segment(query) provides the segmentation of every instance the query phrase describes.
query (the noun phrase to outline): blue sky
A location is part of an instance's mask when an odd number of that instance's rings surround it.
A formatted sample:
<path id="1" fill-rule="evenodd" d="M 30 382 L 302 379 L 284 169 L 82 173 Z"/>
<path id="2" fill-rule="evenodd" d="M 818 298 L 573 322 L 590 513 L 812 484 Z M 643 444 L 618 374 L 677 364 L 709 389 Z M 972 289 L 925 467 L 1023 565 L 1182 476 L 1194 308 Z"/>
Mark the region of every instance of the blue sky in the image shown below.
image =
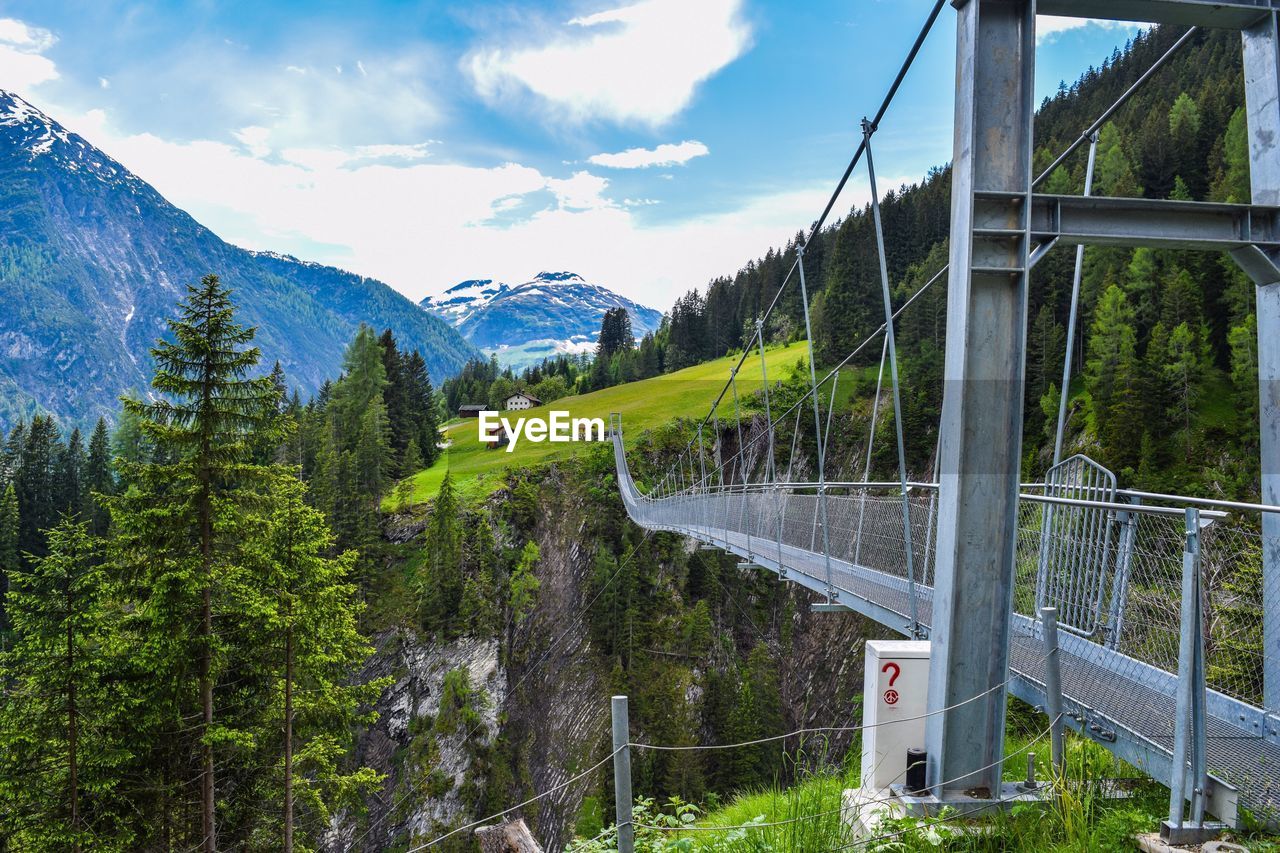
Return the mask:
<path id="1" fill-rule="evenodd" d="M 858 139 L 858 121 L 876 107 L 932 3 L 921 0 L 569 0 L 565 2 L 327 2 L 171 2 L 0 0 L 0 87 L 16 91 L 102 148 L 229 241 L 252 248 L 287 252 L 383 279 L 414 299 L 476 276 L 520 282 L 545 269 L 567 269 L 656 307 L 780 243 L 815 218 Z M 949 159 L 954 87 L 954 11 L 947 7 L 877 137 L 877 170 L 883 186 L 909 181 Z M 1041 19 L 1037 89 L 1049 95 L 1138 31 L 1133 25 Z M 862 172 L 840 200 L 840 213 L 868 198 Z"/>

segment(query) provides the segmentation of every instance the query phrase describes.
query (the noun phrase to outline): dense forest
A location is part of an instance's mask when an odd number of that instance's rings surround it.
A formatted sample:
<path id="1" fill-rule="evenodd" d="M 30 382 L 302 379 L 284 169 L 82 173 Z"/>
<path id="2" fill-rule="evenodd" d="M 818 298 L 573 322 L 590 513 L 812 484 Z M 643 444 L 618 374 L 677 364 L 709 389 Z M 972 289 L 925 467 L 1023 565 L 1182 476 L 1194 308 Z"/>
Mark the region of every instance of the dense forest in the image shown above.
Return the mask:
<path id="1" fill-rule="evenodd" d="M 1216 253 L 1094 247 L 1086 251 L 1069 411 L 1068 447 L 1092 455 L 1117 471 L 1128 486 L 1240 497 L 1255 496 L 1258 484 L 1256 341 L 1253 286 L 1227 256 Z M 1250 196 L 1239 39 L 1233 32 L 1204 30 L 1130 99 L 1100 131 L 1094 195 L 1247 202 Z M 821 368 L 837 364 L 884 321 L 871 210 L 861 208 L 813 236 L 805 251 L 817 360 Z M 657 335 L 664 369 L 674 370 L 751 345 L 757 316 L 769 305 L 796 260 L 797 238 L 677 301 Z M 1025 427 L 1026 473 L 1035 477 L 1050 462 L 1075 252 L 1058 248 L 1036 267 L 1029 299 Z M 1157 27 L 1144 33 L 1041 105 L 1036 121 L 1035 167 L 1042 171 L 1175 42 L 1181 32 Z M 918 183 L 885 194 L 882 203 L 887 260 L 898 306 L 944 267 L 949 223 L 950 169 L 938 168 Z M 898 342 L 912 468 L 928 472 L 941 405 L 946 298 L 944 277 L 899 320 Z M 803 336 L 803 315 L 794 274 L 764 332 L 771 343 Z M 1087 151 L 1083 148 L 1039 186 L 1041 192 L 1079 194 L 1083 187 Z M 892 448 L 877 447 L 877 467 L 892 472 Z M 854 367 L 875 365 L 880 347 L 874 346 L 852 363 Z"/>
<path id="2" fill-rule="evenodd" d="M 309 848 L 337 807 L 358 805 L 381 777 L 347 760 L 353 727 L 369 721 L 369 706 L 384 684 L 350 679 L 372 650 L 360 629 L 363 590 L 380 538 L 379 504 L 393 476 L 427 465 L 436 456 L 436 400 L 421 354 L 400 352 L 392 335 L 361 328 L 346 353 L 344 374 L 306 405 L 289 395 L 281 368 L 262 373 L 252 330 L 236 323 L 230 295 L 214 275 L 189 289 L 167 336 L 155 346 L 154 399 L 126 399 L 114 436 L 100 420 L 86 446 L 78 430 L 63 439 L 54 420 L 40 415 L 10 431 L 0 460 L 0 656 L 5 702 L 0 708 L 0 850 L 113 850 L 202 848 L 282 849 Z"/>

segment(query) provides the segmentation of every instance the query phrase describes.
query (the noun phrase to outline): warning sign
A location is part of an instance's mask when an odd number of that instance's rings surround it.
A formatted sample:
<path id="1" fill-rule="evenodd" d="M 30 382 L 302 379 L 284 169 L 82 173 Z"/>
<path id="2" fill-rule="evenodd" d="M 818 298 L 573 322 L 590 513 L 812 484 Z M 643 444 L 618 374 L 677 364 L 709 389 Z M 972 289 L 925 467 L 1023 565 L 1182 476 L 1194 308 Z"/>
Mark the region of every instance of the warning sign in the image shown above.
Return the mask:
<path id="1" fill-rule="evenodd" d="M 893 689 L 890 689 L 885 691 L 883 698 L 885 703 L 888 705 L 895 705 L 899 700 L 899 695 L 897 691 Z"/>

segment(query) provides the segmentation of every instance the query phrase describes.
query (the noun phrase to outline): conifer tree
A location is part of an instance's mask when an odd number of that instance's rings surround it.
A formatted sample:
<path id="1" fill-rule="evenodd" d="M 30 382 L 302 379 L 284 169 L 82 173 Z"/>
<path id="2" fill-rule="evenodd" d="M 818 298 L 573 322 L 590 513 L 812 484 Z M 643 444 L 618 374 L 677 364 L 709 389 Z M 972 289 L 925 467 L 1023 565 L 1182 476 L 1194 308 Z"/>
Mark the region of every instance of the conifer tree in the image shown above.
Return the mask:
<path id="1" fill-rule="evenodd" d="M 405 361 L 403 376 L 406 388 L 407 412 L 413 423 L 411 434 L 417 441 L 423 467 L 430 467 L 439 456 L 439 400 L 431 382 L 425 361 L 416 349 Z"/>
<path id="2" fill-rule="evenodd" d="M 45 531 L 57 524 L 58 516 L 57 465 L 59 456 L 58 429 L 51 417 L 35 415 L 26 431 L 16 476 L 17 495 L 20 513 L 19 553 L 43 556 L 45 552 Z"/>
<path id="3" fill-rule="evenodd" d="M 0 493 L 0 648 L 4 647 L 4 634 L 9 630 L 7 595 L 12 578 L 19 568 L 19 508 L 14 484 L 10 483 Z"/>
<path id="4" fill-rule="evenodd" d="M 1229 341 L 1231 356 L 1231 378 L 1236 394 L 1236 406 L 1245 435 L 1252 432 L 1251 427 L 1257 423 L 1257 414 L 1260 401 L 1259 392 L 1257 324 L 1255 315 L 1249 314 L 1241 324 L 1232 328 L 1229 334 Z"/>
<path id="5" fill-rule="evenodd" d="M 351 551 L 329 558 L 333 540 L 321 513 L 304 502 L 304 484 L 289 476 L 275 479 L 270 497 L 273 508 L 264 550 L 258 555 L 269 593 L 263 604 L 262 636 L 273 655 L 269 663 L 279 686 L 271 730 L 281 732 L 279 749 L 282 784 L 276 798 L 281 805 L 281 850 L 293 852 L 298 813 L 303 808 L 317 819 L 312 824 L 326 827 L 336 806 L 354 807 L 382 778 L 368 768 L 344 769 L 348 732 L 357 724 L 371 724 L 375 716 L 359 712 L 362 704 L 372 702 L 386 685 L 383 681 L 361 684 L 350 677 L 372 650 L 356 627 L 362 608 L 351 578 L 357 557 Z"/>
<path id="6" fill-rule="evenodd" d="M 106 576 L 87 522 L 66 517 L 49 532 L 48 553 L 13 574 L 8 604 L 15 640 L 12 649 L 0 655 L 0 669 L 6 673 L 6 701 L 0 709 L 0 837 L 9 837 L 18 851 L 132 850 L 125 805 L 116 786 L 128 754 L 124 733 L 128 706 L 111 673 L 116 671 L 114 633 L 106 596 Z"/>
<path id="7" fill-rule="evenodd" d="M 536 567 L 540 558 L 540 551 L 537 543 L 531 540 L 525 544 L 515 568 L 512 572 L 508 592 L 508 605 L 513 622 L 517 627 L 527 618 L 536 601 L 536 596 L 541 584 L 535 573 Z"/>
<path id="8" fill-rule="evenodd" d="M 1099 438 L 1111 457 L 1112 462 L 1126 464 L 1134 461 L 1141 437 L 1140 394 L 1140 366 L 1138 362 L 1136 336 L 1133 326 L 1133 313 L 1122 290 L 1113 284 L 1104 294 L 1096 309 L 1091 331 L 1086 369 L 1086 385 Z"/>
<path id="9" fill-rule="evenodd" d="M 57 511 L 79 517 L 86 515 L 89 506 L 87 490 L 84 481 L 87 458 L 85 454 L 79 429 L 73 429 L 66 444 L 56 449 L 56 460 L 54 473 L 55 507 Z"/>
<path id="10" fill-rule="evenodd" d="M 1169 335 L 1166 358 L 1163 367 L 1164 378 L 1172 395 L 1172 405 L 1168 413 L 1175 423 L 1179 424 L 1183 433 L 1186 460 L 1190 461 L 1192 446 L 1192 419 L 1199 394 L 1201 367 L 1195 335 L 1186 323 L 1180 323 Z"/>
<path id="11" fill-rule="evenodd" d="M 205 853 L 217 850 L 216 742 L 232 737 L 227 722 L 215 722 L 215 691 L 232 651 L 214 629 L 221 602 L 215 596 L 239 597 L 246 535 L 272 477 L 270 469 L 251 463 L 252 443 L 272 426 L 279 404 L 279 391 L 269 377 L 250 377 L 261 356 L 251 344 L 255 331 L 236 323 L 230 294 L 215 275 L 206 275 L 179 304 L 179 317 L 168 324 L 174 340 L 160 340 L 152 352 L 157 368 L 152 384 L 159 397 L 153 402 L 125 399 L 125 409 L 137 418 L 140 430 L 166 461 L 130 465 L 133 488 L 114 501 L 113 518 L 120 530 L 116 552 L 133 579 L 140 604 L 135 617 L 147 657 L 156 666 L 156 686 L 172 689 L 171 695 L 156 698 L 173 716 L 167 723 L 182 722 L 191 704 L 184 674 L 195 668 L 198 694 L 191 749 L 198 754 L 199 829 L 191 835 Z"/>
<path id="12" fill-rule="evenodd" d="M 115 491 L 110 439 L 105 419 L 99 418 L 90 440 L 86 462 L 84 480 L 89 493 L 89 508 L 90 532 L 97 537 L 106 535 L 109 524 L 109 517 L 102 499 L 113 495 Z"/>
<path id="13" fill-rule="evenodd" d="M 428 632 L 440 631 L 447 634 L 452 627 L 461 602 L 463 585 L 457 499 L 450 474 L 446 473 L 438 494 L 425 535 L 427 559 L 418 579 L 419 597 L 423 626 Z"/>
<path id="14" fill-rule="evenodd" d="M 1096 164 L 1096 174 L 1094 194 L 1099 195 L 1134 197 L 1142 197 L 1142 188 L 1136 176 L 1131 162 L 1125 150 L 1124 141 L 1119 130 L 1113 122 L 1109 122 L 1102 129 L 1099 135 Z"/>
<path id="15" fill-rule="evenodd" d="M 1230 120 L 1223 138 L 1222 151 L 1222 159 L 1211 192 L 1211 198 L 1216 201 L 1244 204 L 1249 203 L 1252 197 L 1250 182 L 1247 118 L 1244 107 L 1237 107 Z"/>

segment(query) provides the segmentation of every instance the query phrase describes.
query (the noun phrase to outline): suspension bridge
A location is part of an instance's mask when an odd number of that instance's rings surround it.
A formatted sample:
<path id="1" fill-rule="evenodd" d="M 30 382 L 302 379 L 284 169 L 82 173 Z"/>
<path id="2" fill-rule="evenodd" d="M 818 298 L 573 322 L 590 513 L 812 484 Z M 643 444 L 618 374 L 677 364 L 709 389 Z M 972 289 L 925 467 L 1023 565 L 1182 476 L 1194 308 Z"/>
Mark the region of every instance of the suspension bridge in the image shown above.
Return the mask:
<path id="1" fill-rule="evenodd" d="M 1007 692 L 1040 708 L 1061 700 L 1065 723 L 1170 788 L 1169 826 L 1204 828 L 1207 813 L 1234 827 L 1251 818 L 1280 825 L 1280 341 L 1280 0 L 954 0 L 958 21 L 950 263 L 901 306 L 892 304 L 872 146 L 881 121 L 945 3 L 937 1 L 875 116 L 864 121 L 856 152 L 808 237 L 818 233 L 859 162 L 869 173 L 885 322 L 820 381 L 813 359 L 804 245 L 715 402 L 666 474 L 636 479 L 627 462 L 620 416 L 611 424 L 619 486 L 628 515 L 641 527 L 677 533 L 734 554 L 822 597 L 819 609 L 855 611 L 910 638 L 931 640 L 925 780 L 939 802 L 962 792 L 971 799 L 993 798 L 1000 789 Z M 1041 481 L 1021 483 L 1027 297 L 1033 266 L 1056 246 L 1077 247 L 1062 389 L 1070 385 L 1085 245 L 1140 246 L 1227 252 L 1257 284 L 1262 502 L 1254 505 L 1118 488 L 1115 474 L 1083 454 L 1062 458 L 1066 393 L 1059 411 L 1053 464 Z M 1097 131 L 1202 26 L 1242 32 L 1252 192 L 1249 205 L 1100 197 L 1091 195 Z M 1151 22 L 1192 28 L 1038 177 L 1031 169 L 1036 14 Z M 943 405 L 932 479 L 908 479 L 894 322 L 920 295 L 946 275 L 947 323 Z M 762 415 L 743 416 L 736 380 L 757 356 L 764 371 L 765 330 L 784 290 L 798 288 L 810 345 L 806 396 L 776 412 L 765 375 Z M 880 370 L 862 481 L 829 480 L 829 442 L 841 368 L 875 341 L 881 344 Z M 898 480 L 868 482 L 881 396 L 892 399 Z M 1088 168 L 1083 196 L 1039 195 L 1035 186 L 1087 145 Z M 1047 671 L 1041 608 L 1057 608 L 1059 677 Z"/>

